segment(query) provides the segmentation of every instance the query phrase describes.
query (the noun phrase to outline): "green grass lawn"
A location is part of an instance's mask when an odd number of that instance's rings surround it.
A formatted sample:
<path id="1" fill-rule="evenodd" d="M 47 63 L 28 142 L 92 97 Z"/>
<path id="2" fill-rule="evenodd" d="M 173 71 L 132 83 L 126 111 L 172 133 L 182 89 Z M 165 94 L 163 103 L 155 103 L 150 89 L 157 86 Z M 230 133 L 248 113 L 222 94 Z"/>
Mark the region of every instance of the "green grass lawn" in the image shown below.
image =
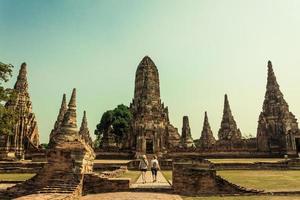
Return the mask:
<path id="1" fill-rule="evenodd" d="M 269 163 L 275 162 L 282 161 L 285 159 L 277 158 L 251 158 L 247 159 L 207 159 L 210 161 L 214 163 L 246 163 L 263 162 L 271 162 Z"/>
<path id="2" fill-rule="evenodd" d="M 269 191 L 300 191 L 300 171 L 294 170 L 226 170 L 222 171 L 217 171 L 217 174 L 229 181 L 238 185 L 248 188 Z M 167 180 L 172 180 L 172 171 L 161 171 Z"/>
<path id="3" fill-rule="evenodd" d="M 214 196 L 210 197 L 183 197 L 182 196 L 183 200 L 299 200 L 300 198 L 300 196 L 229 196 L 223 197 L 217 196 Z"/>
<path id="4" fill-rule="evenodd" d="M 161 171 L 163 175 L 166 179 L 168 181 L 172 181 L 172 171 L 168 170 L 169 171 L 164 170 L 162 171 Z"/>
<path id="5" fill-rule="evenodd" d="M 128 170 L 127 172 L 122 175 L 116 178 L 131 178 L 131 183 L 135 183 L 141 174 L 141 173 L 140 171 Z"/>
<path id="6" fill-rule="evenodd" d="M 224 171 L 219 171 L 216 173 L 229 181 L 244 187 L 249 188 L 258 189 L 268 191 L 296 191 L 294 190 L 300 191 L 300 171 L 294 170 L 226 170 Z"/>
<path id="7" fill-rule="evenodd" d="M 0 174 L 0 181 L 24 181 L 29 179 L 33 177 L 36 174 L 26 173 L 22 173 L 18 174 Z"/>

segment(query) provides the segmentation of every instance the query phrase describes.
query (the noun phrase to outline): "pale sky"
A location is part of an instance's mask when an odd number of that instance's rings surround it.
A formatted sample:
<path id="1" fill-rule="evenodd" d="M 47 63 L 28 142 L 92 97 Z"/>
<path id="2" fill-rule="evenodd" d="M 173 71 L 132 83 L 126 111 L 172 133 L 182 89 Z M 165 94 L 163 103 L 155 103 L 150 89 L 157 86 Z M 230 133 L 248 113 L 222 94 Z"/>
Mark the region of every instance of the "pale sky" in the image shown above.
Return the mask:
<path id="1" fill-rule="evenodd" d="M 271 60 L 279 83 L 292 112 L 298 117 L 300 116 L 300 39 L 300 1 L 286 0 L 177 0 L 84 0 L 53 0 L 49 1 L 33 0 L 0 0 L 0 61 L 15 65 L 14 76 L 7 86 L 13 86 L 21 63 L 26 62 L 28 66 L 28 78 L 33 109 L 37 117 L 42 143 L 48 142 L 48 138 L 57 116 L 63 92 L 69 97 L 73 87 L 77 87 L 78 125 L 79 127 L 83 110 L 87 111 L 90 132 L 94 138 L 94 130 L 104 112 L 122 103 L 129 105 L 133 96 L 135 71 L 139 62 L 145 55 L 149 55 L 157 65 L 160 75 L 161 99 L 169 108 L 171 123 L 181 131 L 183 115 L 189 115 L 193 139 L 199 139 L 202 128 L 204 111 L 208 112 L 210 124 L 216 137 L 221 122 L 224 94 L 227 93 L 234 117 L 243 134 L 256 134 L 258 116 L 261 110 L 265 92 L 267 69 L 267 61 Z"/>

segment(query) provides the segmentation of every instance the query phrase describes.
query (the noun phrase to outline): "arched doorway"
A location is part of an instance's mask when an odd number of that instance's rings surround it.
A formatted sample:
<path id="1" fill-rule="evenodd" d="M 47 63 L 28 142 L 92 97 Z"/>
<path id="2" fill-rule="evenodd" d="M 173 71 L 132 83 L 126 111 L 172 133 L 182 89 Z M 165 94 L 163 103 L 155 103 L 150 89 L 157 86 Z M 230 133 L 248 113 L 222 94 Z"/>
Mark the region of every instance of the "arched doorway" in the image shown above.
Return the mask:
<path id="1" fill-rule="evenodd" d="M 153 139 L 146 139 L 146 154 L 153 154 L 154 150 L 153 152 Z"/>
<path id="2" fill-rule="evenodd" d="M 300 152 L 300 138 L 295 138 L 295 140 L 296 150 L 299 155 Z"/>

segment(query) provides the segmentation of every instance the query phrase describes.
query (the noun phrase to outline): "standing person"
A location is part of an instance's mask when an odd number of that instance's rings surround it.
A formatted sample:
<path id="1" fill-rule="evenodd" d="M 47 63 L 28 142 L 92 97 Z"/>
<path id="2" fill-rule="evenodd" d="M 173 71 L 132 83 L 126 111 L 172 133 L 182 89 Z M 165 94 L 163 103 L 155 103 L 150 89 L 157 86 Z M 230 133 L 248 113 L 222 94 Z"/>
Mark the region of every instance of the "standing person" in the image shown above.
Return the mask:
<path id="1" fill-rule="evenodd" d="M 157 180 L 157 171 L 160 170 L 159 161 L 158 163 L 157 156 L 153 156 L 152 160 L 151 161 L 151 170 L 152 174 L 153 182 L 156 182 Z"/>
<path id="2" fill-rule="evenodd" d="M 145 177 L 148 167 L 148 161 L 146 155 L 142 155 L 144 156 L 141 156 L 139 167 L 139 168 L 142 173 L 142 177 L 143 183 L 146 183 L 146 177 Z"/>

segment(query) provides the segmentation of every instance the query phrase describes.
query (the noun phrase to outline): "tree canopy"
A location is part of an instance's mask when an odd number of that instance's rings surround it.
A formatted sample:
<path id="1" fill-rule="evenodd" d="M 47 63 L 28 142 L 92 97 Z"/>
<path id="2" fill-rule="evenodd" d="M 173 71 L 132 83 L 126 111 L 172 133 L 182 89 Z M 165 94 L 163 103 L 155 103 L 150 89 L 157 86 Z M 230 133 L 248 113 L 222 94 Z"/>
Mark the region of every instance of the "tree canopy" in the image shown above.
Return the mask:
<path id="1" fill-rule="evenodd" d="M 8 108 L 5 108 L 5 103 L 15 97 L 13 89 L 7 88 L 4 87 L 2 83 L 7 82 L 12 75 L 12 71 L 13 67 L 11 64 L 5 64 L 1 62 L 0 63 L 0 134 L 11 134 L 14 125 L 16 120 L 16 118 L 15 114 L 13 110 Z"/>
<path id="2" fill-rule="evenodd" d="M 122 104 L 118 105 L 115 109 L 104 112 L 101 118 L 100 123 L 96 126 L 95 135 L 97 135 L 97 138 L 95 142 L 96 146 L 101 146 L 101 140 L 103 136 L 103 135 L 108 129 L 111 125 L 113 126 L 114 134 L 115 134 L 116 142 L 119 145 L 122 141 L 123 136 L 129 131 L 130 127 L 130 123 L 132 119 L 132 115 L 128 107 Z"/>

